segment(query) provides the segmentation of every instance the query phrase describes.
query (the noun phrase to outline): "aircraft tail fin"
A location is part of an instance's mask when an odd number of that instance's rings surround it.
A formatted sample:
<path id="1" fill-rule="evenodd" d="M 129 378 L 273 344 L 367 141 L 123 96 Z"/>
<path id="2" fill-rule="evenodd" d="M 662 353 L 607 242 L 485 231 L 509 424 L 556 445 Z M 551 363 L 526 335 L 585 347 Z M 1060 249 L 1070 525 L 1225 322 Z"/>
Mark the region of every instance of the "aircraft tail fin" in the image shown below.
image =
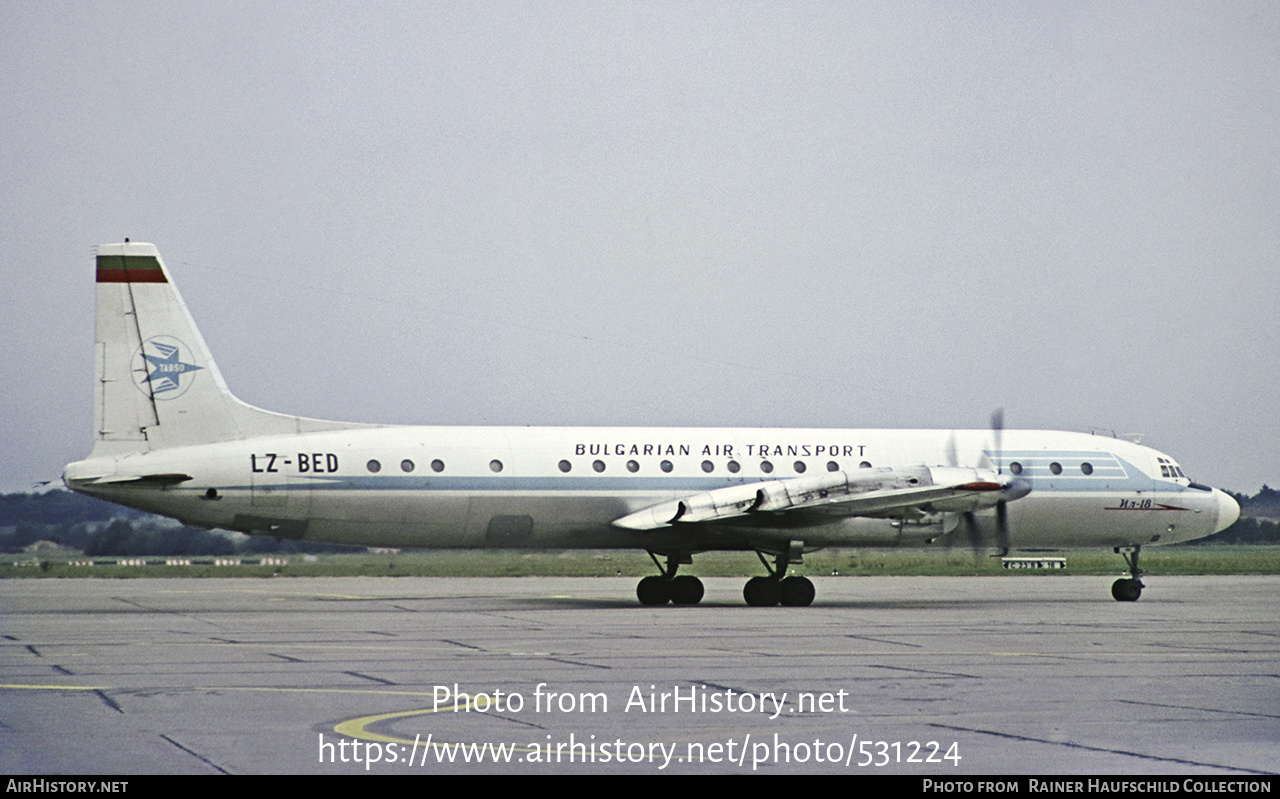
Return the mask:
<path id="1" fill-rule="evenodd" d="M 98 246 L 96 259 L 97 311 L 94 456 L 112 455 L 268 435 L 362 426 L 312 420 L 268 412 L 243 403 L 231 394 L 153 244 L 125 242 Z"/>

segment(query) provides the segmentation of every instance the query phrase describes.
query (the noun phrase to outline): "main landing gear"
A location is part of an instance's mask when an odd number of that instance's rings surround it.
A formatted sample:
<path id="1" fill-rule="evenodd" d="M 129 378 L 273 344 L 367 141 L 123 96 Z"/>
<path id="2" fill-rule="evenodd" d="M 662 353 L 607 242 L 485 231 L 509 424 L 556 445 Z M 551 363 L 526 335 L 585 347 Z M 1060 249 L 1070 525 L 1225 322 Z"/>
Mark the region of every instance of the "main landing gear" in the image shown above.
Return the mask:
<path id="1" fill-rule="evenodd" d="M 658 567 L 661 574 L 648 576 L 642 579 L 637 586 L 637 596 L 641 604 L 648 606 L 661 606 L 669 602 L 676 605 L 694 605 L 699 603 L 704 595 L 704 586 L 697 577 L 687 575 L 677 576 L 678 565 L 692 563 L 691 556 L 687 553 L 671 553 L 667 555 L 667 564 L 664 568 L 654 553 L 648 552 L 651 558 Z"/>
<path id="2" fill-rule="evenodd" d="M 1131 576 L 1127 578 L 1120 578 L 1113 583 L 1111 590 L 1114 600 L 1124 602 L 1133 602 L 1138 600 L 1144 586 L 1140 578 L 1142 573 L 1138 566 L 1140 546 L 1116 547 L 1114 551 L 1123 556 Z"/>
<path id="3" fill-rule="evenodd" d="M 770 574 L 766 576 L 759 576 L 751 578 L 744 587 L 743 595 L 747 604 L 754 607 L 765 607 L 779 605 L 794 607 L 804 607 L 812 604 L 817 590 L 808 578 L 801 576 L 785 576 L 789 562 L 800 562 L 800 549 L 793 552 L 783 552 L 775 554 L 775 563 L 771 567 L 764 552 L 757 551 L 757 555 Z"/>
<path id="4" fill-rule="evenodd" d="M 816 594 L 815 586 L 808 578 L 800 576 L 785 576 L 790 563 L 799 563 L 803 545 L 799 542 L 793 542 L 788 551 L 777 553 L 756 552 L 770 575 L 753 577 L 746 583 L 743 593 L 746 604 L 755 607 L 766 607 L 778 605 L 793 607 L 805 607 L 812 603 Z M 676 574 L 680 565 L 692 563 L 690 553 L 679 552 L 667 553 L 665 567 L 654 552 L 650 551 L 649 555 L 661 573 L 642 578 L 636 588 L 637 597 L 643 606 L 661 606 L 669 603 L 677 605 L 696 605 L 704 598 L 704 584 L 696 577 Z M 773 554 L 774 560 L 772 566 L 767 559 L 767 554 Z"/>

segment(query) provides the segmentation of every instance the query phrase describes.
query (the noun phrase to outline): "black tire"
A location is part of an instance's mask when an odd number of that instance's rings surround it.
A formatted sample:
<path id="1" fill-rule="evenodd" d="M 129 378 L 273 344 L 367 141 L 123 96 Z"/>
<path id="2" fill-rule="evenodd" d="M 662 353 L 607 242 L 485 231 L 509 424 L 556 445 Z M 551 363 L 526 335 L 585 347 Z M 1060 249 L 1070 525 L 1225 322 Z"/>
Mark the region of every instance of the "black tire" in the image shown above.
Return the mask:
<path id="1" fill-rule="evenodd" d="M 1142 583 L 1136 579 L 1128 578 L 1121 578 L 1114 582 L 1111 590 L 1113 597 L 1116 601 L 1127 602 L 1133 602 L 1138 600 L 1142 591 Z"/>
<path id="2" fill-rule="evenodd" d="M 694 605 L 699 603 L 704 595 L 704 587 L 702 581 L 696 577 L 687 575 L 680 575 L 671 580 L 670 589 L 671 602 L 676 605 Z"/>
<path id="3" fill-rule="evenodd" d="M 809 578 L 798 576 L 784 578 L 781 583 L 779 600 L 783 606 L 796 607 L 807 607 L 812 603 L 816 595 L 816 590 Z"/>
<path id="4" fill-rule="evenodd" d="M 745 584 L 743 594 L 747 604 L 754 607 L 766 607 L 778 605 L 780 590 L 778 581 L 768 577 L 757 576 L 752 578 Z"/>
<path id="5" fill-rule="evenodd" d="M 651 606 L 659 606 L 667 604 L 671 598 L 671 592 L 670 581 L 660 576 L 652 575 L 644 578 L 637 584 L 637 597 L 642 605 Z"/>

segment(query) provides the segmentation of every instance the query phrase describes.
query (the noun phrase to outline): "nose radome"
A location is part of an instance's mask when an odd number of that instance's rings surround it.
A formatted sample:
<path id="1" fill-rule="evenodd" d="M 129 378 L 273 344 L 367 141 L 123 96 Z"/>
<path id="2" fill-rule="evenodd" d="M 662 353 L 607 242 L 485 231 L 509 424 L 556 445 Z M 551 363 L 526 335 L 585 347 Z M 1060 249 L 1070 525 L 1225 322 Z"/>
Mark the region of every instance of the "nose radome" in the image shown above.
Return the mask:
<path id="1" fill-rule="evenodd" d="M 1220 532 L 1235 523 L 1240 515 L 1240 508 L 1236 500 L 1225 492 L 1215 489 L 1218 506 L 1217 522 L 1214 532 Z"/>

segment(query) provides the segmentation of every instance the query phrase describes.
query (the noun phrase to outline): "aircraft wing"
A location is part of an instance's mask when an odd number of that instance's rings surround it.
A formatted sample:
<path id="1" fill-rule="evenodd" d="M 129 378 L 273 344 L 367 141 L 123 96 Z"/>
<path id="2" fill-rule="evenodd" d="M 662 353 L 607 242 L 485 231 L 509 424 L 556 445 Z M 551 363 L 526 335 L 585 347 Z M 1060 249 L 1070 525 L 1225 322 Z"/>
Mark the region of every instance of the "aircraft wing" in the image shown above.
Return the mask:
<path id="1" fill-rule="evenodd" d="M 885 469 L 866 474 L 841 472 L 736 485 L 666 501 L 629 514 L 614 521 L 613 526 L 637 530 L 654 530 L 681 524 L 716 522 L 753 516 L 819 515 L 833 517 L 917 518 L 928 513 L 944 511 L 969 511 L 994 506 L 999 500 L 1004 486 L 997 475 L 986 470 L 951 467 L 920 467 L 896 470 Z"/>

